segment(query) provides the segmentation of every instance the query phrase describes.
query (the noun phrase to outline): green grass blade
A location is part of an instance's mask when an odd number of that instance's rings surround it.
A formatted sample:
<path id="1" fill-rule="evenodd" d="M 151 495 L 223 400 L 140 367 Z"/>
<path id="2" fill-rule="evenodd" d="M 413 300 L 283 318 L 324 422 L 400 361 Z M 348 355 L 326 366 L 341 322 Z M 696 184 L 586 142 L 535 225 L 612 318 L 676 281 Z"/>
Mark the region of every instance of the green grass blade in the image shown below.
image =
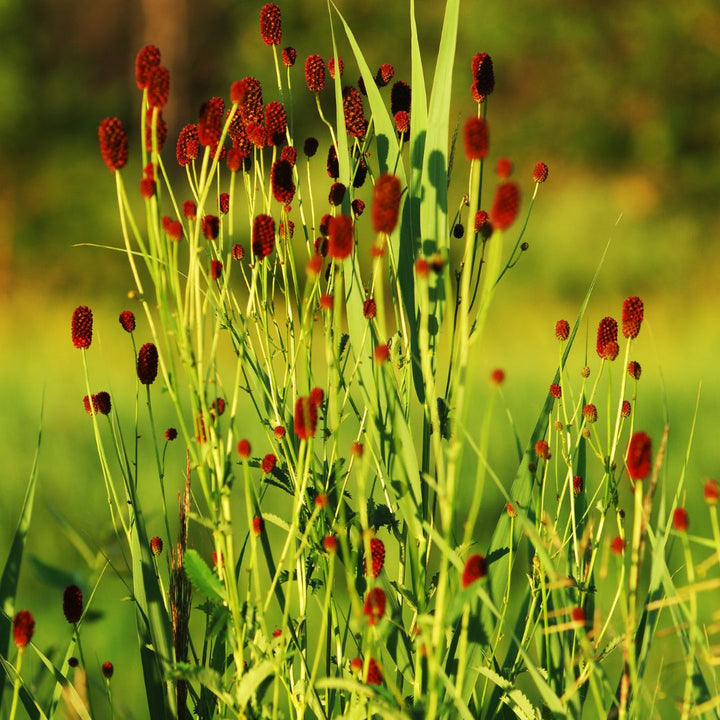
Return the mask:
<path id="1" fill-rule="evenodd" d="M 8 653 L 12 628 L 12 619 L 15 614 L 15 601 L 23 555 L 32 515 L 37 478 L 39 454 L 42 436 L 41 428 L 38 432 L 36 450 L 19 520 L 0 579 L 0 606 L 6 615 L 0 616 L 0 655 L 7 657 Z M 4 683 L 0 683 L 0 708 L 2 705 Z M 40 425 L 42 426 L 42 408 Z"/>
<path id="2" fill-rule="evenodd" d="M 47 720 L 47 716 L 43 712 L 39 705 L 21 678 L 20 683 L 19 697 L 27 713 L 30 720 Z M 14 685 L 17 675 L 14 667 L 0 654 L 0 663 L 7 677 L 11 687 Z"/>

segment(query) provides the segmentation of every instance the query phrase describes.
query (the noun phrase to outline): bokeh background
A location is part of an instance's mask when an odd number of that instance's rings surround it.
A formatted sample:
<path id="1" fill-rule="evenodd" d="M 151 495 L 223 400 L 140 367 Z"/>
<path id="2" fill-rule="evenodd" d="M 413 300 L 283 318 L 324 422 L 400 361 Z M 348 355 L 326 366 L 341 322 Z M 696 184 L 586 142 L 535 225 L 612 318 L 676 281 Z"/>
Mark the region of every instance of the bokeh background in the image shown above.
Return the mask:
<path id="1" fill-rule="evenodd" d="M 647 320 L 633 356 L 643 365 L 637 423 L 658 438 L 666 420 L 671 424 L 667 476 L 669 493 L 682 471 L 698 395 L 697 428 L 687 470 L 688 506 L 695 507 L 703 479 L 719 472 L 716 436 L 720 399 L 718 373 L 720 277 L 720 14 L 715 0 L 578 2 L 574 0 L 490 0 L 463 3 L 454 82 L 453 119 L 460 124 L 476 109 L 470 97 L 470 58 L 484 50 L 495 60 L 496 90 L 490 99 L 491 165 L 502 155 L 514 160 L 517 179 L 529 196 L 533 164 L 541 159 L 551 167 L 548 182 L 542 187 L 527 233 L 530 251 L 500 287 L 477 364 L 474 386 L 482 408 L 490 370 L 501 366 L 508 373 L 502 396 L 524 440 L 546 395 L 558 357 L 553 325 L 560 316 L 573 320 L 609 238 L 612 242 L 586 317 L 590 353 L 594 352 L 594 328 L 603 315 L 619 315 L 623 297 L 637 293 L 645 302 Z M 47 649 L 60 646 L 70 635 L 59 613 L 61 587 L 70 577 L 86 588 L 91 573 L 79 547 L 113 554 L 103 485 L 81 397 L 85 394 L 82 364 L 68 337 L 71 312 L 78 304 L 90 304 L 97 317 L 92 363 L 94 384 L 109 388 L 119 408 L 128 393 L 125 420 L 131 420 L 133 376 L 132 351 L 117 324 L 117 314 L 129 305 L 130 276 L 121 254 L 89 246 L 120 244 L 113 183 L 97 151 L 97 125 L 105 115 L 119 115 L 137 141 L 139 96 L 134 81 L 134 55 L 145 42 L 159 45 L 172 78 L 166 163 L 173 165 L 174 141 L 183 124 L 195 121 L 200 103 L 214 95 L 228 96 L 230 82 L 250 74 L 263 80 L 266 101 L 274 98 L 272 56 L 259 37 L 257 20 L 261 3 L 242 0 L 94 0 L 5 0 L 0 5 L 0 158 L 0 458 L 0 562 L 4 561 L 21 504 L 42 422 L 38 493 L 27 553 L 35 558 L 23 570 L 18 604 L 36 611 L 38 644 Z M 120 581 L 108 570 L 95 603 L 103 618 L 87 627 L 87 663 L 114 660 L 124 716 L 144 715 L 134 644 L 134 619 Z M 372 67 L 388 61 L 396 67 L 396 79 L 409 79 L 408 11 L 406 2 L 337 0 Z M 293 74 L 297 122 L 316 132 L 316 115 L 302 78 L 302 60 L 313 51 L 327 56 L 331 49 L 327 6 L 318 0 L 282 3 L 284 43 L 298 48 L 298 61 Z M 417 13 L 429 92 L 442 17 L 441 3 L 418 1 Z M 499 413 L 492 457 L 501 476 L 509 482 L 513 455 L 510 427 Z M 170 503 L 180 485 L 183 454 L 177 449 L 168 477 Z M 348 47 L 340 44 L 348 82 L 358 76 Z M 136 157 L 125 172 L 128 188 L 141 173 Z M 458 205 L 464 189 L 462 177 L 452 186 Z M 583 363 L 584 335 L 574 360 L 577 370 Z M 172 419 L 159 397 L 159 418 Z M 149 490 L 151 506 L 159 513 L 158 497 Z M 41 562 L 61 571 L 54 576 Z"/>

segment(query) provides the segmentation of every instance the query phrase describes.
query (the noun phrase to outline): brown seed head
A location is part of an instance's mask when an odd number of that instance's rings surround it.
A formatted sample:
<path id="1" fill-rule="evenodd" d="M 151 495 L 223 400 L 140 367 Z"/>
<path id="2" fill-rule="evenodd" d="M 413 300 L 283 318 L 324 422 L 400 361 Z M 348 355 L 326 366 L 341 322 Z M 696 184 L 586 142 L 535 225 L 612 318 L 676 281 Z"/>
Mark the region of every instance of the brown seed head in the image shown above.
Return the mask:
<path id="1" fill-rule="evenodd" d="M 308 137 L 304 140 L 303 149 L 304 154 L 309 158 L 312 157 L 316 154 L 319 144 L 318 140 L 313 137 Z"/>
<path id="2" fill-rule="evenodd" d="M 116 117 L 107 117 L 100 123 L 98 131 L 100 149 L 101 155 L 105 163 L 111 172 L 121 169 L 126 165 L 128 157 L 128 144 L 127 135 L 121 121 Z"/>
<path id="3" fill-rule="evenodd" d="M 337 207 L 341 206 L 346 192 L 346 188 L 344 184 L 339 182 L 334 182 L 331 186 L 328 198 L 330 205 Z"/>
<path id="4" fill-rule="evenodd" d="M 93 406 L 96 412 L 105 415 L 109 415 L 112 407 L 111 398 L 110 394 L 105 391 L 101 391 L 92 397 Z"/>
<path id="5" fill-rule="evenodd" d="M 214 215 L 205 215 L 201 221 L 201 229 L 204 236 L 207 240 L 213 240 L 218 238 L 220 227 L 220 218 Z"/>
<path id="6" fill-rule="evenodd" d="M 326 170 L 329 177 L 333 179 L 339 178 L 339 163 L 336 150 L 334 145 L 330 145 L 328 152 L 326 164 Z"/>

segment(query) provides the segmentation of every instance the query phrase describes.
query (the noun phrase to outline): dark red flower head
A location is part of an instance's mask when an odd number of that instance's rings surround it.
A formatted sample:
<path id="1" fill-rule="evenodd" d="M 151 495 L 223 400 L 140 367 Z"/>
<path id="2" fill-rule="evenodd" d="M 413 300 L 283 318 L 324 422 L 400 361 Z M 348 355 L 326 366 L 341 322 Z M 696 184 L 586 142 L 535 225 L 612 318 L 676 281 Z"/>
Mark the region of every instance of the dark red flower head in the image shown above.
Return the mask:
<path id="1" fill-rule="evenodd" d="M 384 565 L 385 557 L 385 548 L 384 543 L 379 539 L 375 537 L 371 538 L 369 543 L 370 547 L 370 563 L 366 563 L 367 572 L 371 574 L 374 579 L 378 577 Z"/>
<path id="2" fill-rule="evenodd" d="M 547 460 L 551 458 L 551 453 L 547 441 L 543 440 L 538 440 L 535 445 L 535 452 L 538 458 L 541 459 Z"/>
<path id="3" fill-rule="evenodd" d="M 162 115 L 162 111 L 158 110 L 155 127 L 157 151 L 161 152 L 167 138 L 168 130 L 168 126 Z M 146 117 L 145 140 L 145 147 L 147 152 L 153 152 L 153 111 L 151 107 L 147 112 Z"/>
<path id="4" fill-rule="evenodd" d="M 140 89 L 144 89 L 148 87 L 151 71 L 160 65 L 161 56 L 160 51 L 155 45 L 145 45 L 138 53 L 136 57 L 135 71 L 137 87 Z"/>
<path id="5" fill-rule="evenodd" d="M 162 108 L 166 105 L 169 95 L 170 85 L 170 77 L 168 69 L 163 66 L 159 65 L 151 69 L 149 75 L 147 89 L 148 104 L 151 108 L 155 107 Z"/>
<path id="6" fill-rule="evenodd" d="M 183 127 L 178 137 L 176 148 L 176 155 L 177 161 L 180 166 L 185 166 L 197 158 L 199 151 L 199 142 L 196 124 L 188 124 Z"/>
<path id="7" fill-rule="evenodd" d="M 34 633 L 35 623 L 34 618 L 31 612 L 27 610 L 21 610 L 15 616 L 13 620 L 13 634 L 14 642 L 18 649 L 24 649 L 30 642 Z"/>
<path id="8" fill-rule="evenodd" d="M 271 101 L 265 108 L 265 127 L 269 145 L 275 145 L 279 146 L 284 144 L 286 139 L 287 121 L 286 112 L 282 104 L 276 101 Z"/>
<path id="9" fill-rule="evenodd" d="M 288 161 L 290 165 L 294 167 L 296 163 L 297 159 L 297 151 L 296 147 L 288 145 L 283 148 L 280 154 L 280 159 Z"/>
<path id="10" fill-rule="evenodd" d="M 162 539 L 158 536 L 154 536 L 150 542 L 150 546 L 153 556 L 158 557 L 162 553 L 163 547 L 163 543 Z"/>
<path id="11" fill-rule="evenodd" d="M 277 460 L 276 456 L 272 453 L 267 453 L 263 458 L 261 462 L 261 469 L 264 473 L 268 474 L 272 472 L 276 465 Z"/>
<path id="12" fill-rule="evenodd" d="M 621 407 L 621 415 L 624 419 L 631 415 L 631 403 L 627 400 L 623 400 Z"/>
<path id="13" fill-rule="evenodd" d="M 477 53 L 472 60 L 471 67 L 473 79 L 472 89 L 472 97 L 476 102 L 480 102 L 484 101 L 485 97 L 493 92 L 495 84 L 494 71 L 491 57 L 486 53 Z"/>
<path id="14" fill-rule="evenodd" d="M 579 495 L 583 491 L 584 487 L 584 479 L 580 476 L 573 476 L 573 492 L 575 496 Z"/>
<path id="15" fill-rule="evenodd" d="M 218 217 L 214 215 L 204 215 L 201 221 L 201 229 L 204 236 L 207 240 L 213 240 L 218 237 L 220 228 L 220 221 Z"/>
<path id="16" fill-rule="evenodd" d="M 131 310 L 127 310 L 120 313 L 119 317 L 119 321 L 121 325 L 126 332 L 131 333 L 135 330 L 136 324 L 135 317 Z"/>
<path id="17" fill-rule="evenodd" d="M 264 107 L 261 84 L 259 80 L 252 76 L 248 76 L 239 81 L 233 83 L 231 87 L 231 100 L 233 104 L 237 104 L 241 119 L 246 125 L 251 122 L 261 122 L 264 115 Z"/>
<path id="18" fill-rule="evenodd" d="M 367 319 L 371 319 L 375 317 L 377 310 L 376 301 L 372 298 L 367 298 L 363 304 L 363 316 Z"/>
<path id="19" fill-rule="evenodd" d="M 309 397 L 298 397 L 295 405 L 294 416 L 294 429 L 296 434 L 300 440 L 306 440 L 315 435 L 318 416 L 318 404 Z"/>
<path id="20" fill-rule="evenodd" d="M 466 122 L 464 128 L 464 144 L 466 157 L 470 160 L 482 159 L 487 155 L 488 149 L 488 132 L 487 123 L 481 118 L 472 115 Z"/>
<path id="21" fill-rule="evenodd" d="M 217 146 L 221 136 L 224 123 L 225 113 L 225 104 L 221 97 L 214 97 L 201 105 L 197 127 L 197 133 L 198 141 L 203 145 L 213 148 Z"/>
<path id="22" fill-rule="evenodd" d="M 282 52 L 282 60 L 283 64 L 287 67 L 292 67 L 295 63 L 297 55 L 297 51 L 292 47 L 286 47 Z"/>
<path id="23" fill-rule="evenodd" d="M 363 213 L 365 208 L 365 202 L 357 198 L 351 202 L 351 206 L 354 217 L 356 218 L 360 217 Z"/>
<path id="24" fill-rule="evenodd" d="M 343 103 L 343 108 L 346 131 L 351 137 L 363 138 L 367 132 L 368 122 L 364 115 L 362 98 L 358 90 L 351 86 L 345 86 L 342 91 Z"/>
<path id="25" fill-rule="evenodd" d="M 479 232 L 489 225 L 489 214 L 484 210 L 478 210 L 475 217 L 474 228 L 475 233 Z"/>
<path id="26" fill-rule="evenodd" d="M 263 42 L 268 46 L 280 45 L 282 33 L 281 28 L 281 15 L 279 7 L 273 3 L 268 3 L 261 8 L 260 15 L 260 31 Z"/>
<path id="27" fill-rule="evenodd" d="M 93 325 L 93 314 L 89 307 L 85 306 L 78 306 L 73 312 L 71 324 L 71 333 L 73 345 L 77 348 L 82 348 L 86 349 L 90 347 L 92 341 Z"/>
<path id="28" fill-rule="evenodd" d="M 634 433 L 629 443 L 626 456 L 626 465 L 629 477 L 633 480 L 642 480 L 649 474 L 651 466 L 652 440 L 645 432 L 640 431 Z"/>
<path id="29" fill-rule="evenodd" d="M 104 390 L 92 396 L 93 405 L 97 412 L 104 415 L 109 415 L 112 407 L 111 398 L 110 394 Z"/>
<path id="30" fill-rule="evenodd" d="M 325 82 L 325 63 L 320 55 L 314 54 L 308 57 L 305 62 L 305 78 L 308 89 L 312 92 L 319 92 L 324 88 Z"/>
<path id="31" fill-rule="evenodd" d="M 331 78 L 335 80 L 336 74 L 335 62 L 335 58 L 336 57 L 332 56 L 328 59 L 327 68 Z M 341 78 L 344 70 L 344 64 L 342 59 L 338 58 L 339 75 Z"/>
<path id="32" fill-rule="evenodd" d="M 542 183 L 546 181 L 549 172 L 548 167 L 544 162 L 538 162 L 535 166 L 533 174 L 533 181 L 537 183 Z"/>
<path id="33" fill-rule="evenodd" d="M 405 81 L 399 81 L 393 84 L 391 91 L 391 113 L 394 117 L 399 112 L 405 112 L 409 114 L 411 109 L 411 88 Z"/>
<path id="34" fill-rule="evenodd" d="M 374 189 L 374 194 L 371 212 L 373 228 L 376 233 L 382 233 L 391 234 L 397 224 L 401 195 L 400 180 L 395 176 L 385 172 L 377 179 Z"/>
<path id="35" fill-rule="evenodd" d="M 63 612 L 68 623 L 76 623 L 81 619 L 83 608 L 83 598 L 81 589 L 76 585 L 70 585 L 65 588 L 63 599 Z"/>
<path id="36" fill-rule="evenodd" d="M 509 227 L 514 221 L 518 213 L 520 201 L 520 192 L 518 186 L 512 182 L 505 182 L 498 186 L 490 213 L 490 217 L 493 227 L 497 229 L 503 230 Z"/>
<path id="37" fill-rule="evenodd" d="M 622 328 L 623 336 L 627 338 L 636 338 L 639 333 L 644 316 L 644 307 L 643 303 L 639 297 L 633 296 L 625 299 L 622 310 Z"/>
<path id="38" fill-rule="evenodd" d="M 102 673 L 104 677 L 108 680 L 112 677 L 114 672 L 114 668 L 112 662 L 107 661 L 102 664 Z"/>
<path id="39" fill-rule="evenodd" d="M 394 67 L 390 64 L 385 63 L 379 67 L 375 77 L 375 82 L 378 87 L 385 87 L 394 78 Z"/>
<path id="40" fill-rule="evenodd" d="M 636 380 L 639 380 L 641 376 L 642 370 L 640 363 L 636 361 L 631 361 L 628 365 L 628 372 L 631 377 Z"/>
<path id="41" fill-rule="evenodd" d="M 246 439 L 240 439 L 237 446 L 237 451 L 239 455 L 242 459 L 248 459 L 251 454 L 251 446 L 250 442 Z"/>
<path id="42" fill-rule="evenodd" d="M 254 217 L 252 235 L 252 247 L 254 255 L 261 259 L 271 254 L 275 243 L 275 223 L 271 216 L 263 214 Z"/>
<path id="43" fill-rule="evenodd" d="M 583 415 L 586 423 L 591 424 L 596 422 L 598 417 L 597 408 L 594 404 L 590 403 L 583 406 Z"/>
<path id="44" fill-rule="evenodd" d="M 567 320 L 562 319 L 557 321 L 555 331 L 556 338 L 562 341 L 566 341 L 569 336 L 570 328 L 569 324 Z"/>
<path id="45" fill-rule="evenodd" d="M 260 516 L 254 516 L 252 522 L 254 535 L 258 536 L 262 534 L 264 530 L 264 519 Z"/>
<path id="46" fill-rule="evenodd" d="M 461 580 L 461 584 L 463 588 L 466 588 L 477 580 L 486 576 L 487 572 L 487 560 L 480 554 L 474 554 L 469 556 L 465 564 Z"/>
<path id="47" fill-rule="evenodd" d="M 121 121 L 116 117 L 107 117 L 100 123 L 98 131 L 100 150 L 103 160 L 111 172 L 121 169 L 126 165 L 128 157 L 128 145 L 127 134 Z"/>
<path id="48" fill-rule="evenodd" d="M 383 589 L 379 587 L 375 587 L 370 590 L 366 596 L 363 608 L 363 612 L 367 619 L 368 625 L 376 625 L 382 619 L 385 614 L 387 598 Z"/>
<path id="49" fill-rule="evenodd" d="M 219 259 L 211 259 L 211 276 L 212 280 L 218 280 L 222 276 L 223 264 Z"/>
<path id="50" fill-rule="evenodd" d="M 562 390 L 560 385 L 556 383 L 550 384 L 550 394 L 554 399 L 558 399 L 562 397 Z"/>
<path id="51" fill-rule="evenodd" d="M 409 114 L 405 111 L 398 111 L 394 116 L 395 127 L 397 132 L 404 135 L 409 132 L 410 128 L 410 121 Z"/>
<path id="52" fill-rule="evenodd" d="M 685 508 L 679 507 L 675 509 L 673 516 L 673 526 L 677 531 L 682 532 L 687 532 L 689 525 L 689 517 L 687 512 Z"/>
<path id="53" fill-rule="evenodd" d="M 329 177 L 336 180 L 339 176 L 339 163 L 336 150 L 334 144 L 331 144 L 328 150 L 328 153 L 326 165 L 326 170 Z"/>
<path id="54" fill-rule="evenodd" d="M 173 427 L 168 427 L 165 431 L 164 435 L 167 441 L 173 441 L 177 438 L 178 432 L 177 434 L 177 429 Z"/>
<path id="55" fill-rule="evenodd" d="M 149 385 L 153 383 L 157 377 L 159 356 L 156 346 L 152 343 L 146 343 L 139 350 L 137 361 L 137 376 L 142 384 Z"/>
<path id="56" fill-rule="evenodd" d="M 599 324 L 597 334 L 596 349 L 598 356 L 602 359 L 613 359 L 617 354 L 617 330 L 618 332 L 617 322 L 611 317 L 604 317 Z"/>
<path id="57" fill-rule="evenodd" d="M 304 141 L 303 148 L 303 152 L 308 158 L 312 157 L 316 154 L 319 144 L 318 140 L 313 137 L 307 137 Z"/>
<path id="58" fill-rule="evenodd" d="M 328 199 L 331 206 L 339 207 L 342 203 L 346 192 L 346 188 L 343 183 L 335 182 L 331 186 Z"/>
<path id="59" fill-rule="evenodd" d="M 349 256 L 352 252 L 354 244 L 353 222 L 351 218 L 345 215 L 340 215 L 330 219 L 328 230 L 328 254 L 333 258 L 337 260 L 343 260 Z"/>
<path id="60" fill-rule="evenodd" d="M 296 187 L 293 180 L 293 169 L 291 164 L 286 160 L 281 159 L 274 162 L 271 169 L 271 187 L 273 195 L 277 201 L 284 205 L 291 203 L 296 191 Z"/>

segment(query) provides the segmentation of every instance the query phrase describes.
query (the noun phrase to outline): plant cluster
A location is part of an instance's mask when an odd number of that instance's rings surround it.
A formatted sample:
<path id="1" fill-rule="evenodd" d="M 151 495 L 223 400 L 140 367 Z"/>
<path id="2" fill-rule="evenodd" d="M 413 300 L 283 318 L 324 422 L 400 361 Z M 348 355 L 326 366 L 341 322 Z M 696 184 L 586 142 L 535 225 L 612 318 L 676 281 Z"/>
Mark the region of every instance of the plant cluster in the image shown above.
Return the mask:
<path id="1" fill-rule="evenodd" d="M 664 438 L 653 459 L 651 437 L 634 428 L 641 367 L 632 355 L 645 315 L 640 297 L 625 298 L 619 322 L 606 316 L 597 329 L 596 358 L 571 373 L 568 358 L 590 295 L 573 323 L 557 321 L 558 368 L 530 438 L 517 441 L 516 477 L 498 478 L 489 460 L 489 429 L 505 373 L 493 371 L 479 432 L 471 428 L 469 383 L 495 289 L 530 247 L 523 238 L 536 195 L 549 169 L 540 161 L 518 181 L 508 157 L 497 157 L 490 173 L 489 99 L 496 85 L 491 57 L 478 52 L 467 65 L 466 121 L 452 141 L 449 109 L 459 2 L 448 0 L 429 98 L 411 4 L 412 77 L 397 81 L 390 63 L 371 70 L 346 22 L 331 3 L 329 46 L 305 57 L 303 78 L 295 48 L 283 45 L 280 8 L 269 3 L 260 10 L 260 35 L 274 66 L 277 87 L 269 89 L 249 75 L 231 84 L 228 100 L 212 96 L 177 136 L 175 159 L 183 180 L 163 155 L 169 134 L 163 115 L 172 81 L 158 48 L 146 45 L 136 56 L 142 176 L 128 180 L 129 141 L 122 121 L 112 116 L 99 123 L 100 152 L 115 182 L 123 242 L 139 311 L 122 310 L 118 322 L 133 348 L 137 389 L 134 423 L 121 422 L 109 392 L 95 388 L 91 368 L 94 313 L 84 304 L 72 312 L 71 339 L 82 355 L 87 392 L 82 402 L 92 424 L 123 575 L 136 611 L 137 639 L 150 718 L 310 717 L 581 717 L 583 711 L 632 717 L 654 707 L 661 680 L 653 681 L 650 661 L 662 612 L 667 610 L 684 653 L 685 685 L 677 702 L 684 716 L 717 707 L 712 650 L 699 615 L 699 593 L 718 588 L 718 577 L 700 580 L 720 558 L 716 482 L 705 484 L 713 537 L 690 537 L 681 476 L 670 505 L 653 503 L 663 468 Z M 21 677 L 21 660 L 33 636 L 34 617 L 24 609 L 12 621 L 18 662 L 2 664 L 14 687 L 11 718 L 20 699 L 32 716 L 54 716 L 64 696 L 81 718 L 95 715 L 70 680 L 87 667 L 79 642 L 87 611 L 79 586 L 66 588 L 61 608 L 74 631 L 63 660 L 46 662 L 57 680 L 50 702 L 34 696 Z M 177 522 L 167 504 L 166 454 L 187 458 Z M 293 96 L 312 92 L 317 110 L 317 135 L 295 136 Z M 151 476 L 158 480 L 163 501 L 162 528 L 144 513 Z M 670 544 L 678 536 L 685 552 L 685 585 L 668 569 Z M 154 418 L 161 391 L 175 410 L 173 427 L 160 427 Z M 450 174 L 467 171 L 467 192 L 452 200 Z M 483 498 L 488 480 L 504 495 L 503 507 L 488 507 Z M 618 499 L 621 483 L 631 483 L 634 507 L 626 516 Z M 111 692 L 113 665 L 101 667 L 110 707 L 122 712 Z M 480 523 L 493 527 L 489 548 L 479 548 Z M 689 543 L 713 554 L 698 568 Z M 142 444 L 155 456 L 151 469 L 139 460 Z M 340 57 L 339 27 L 354 61 Z M 532 194 L 520 224 L 524 185 Z M 599 591 L 608 576 L 616 581 L 608 592 Z M 347 80 L 352 65 L 360 79 Z"/>

